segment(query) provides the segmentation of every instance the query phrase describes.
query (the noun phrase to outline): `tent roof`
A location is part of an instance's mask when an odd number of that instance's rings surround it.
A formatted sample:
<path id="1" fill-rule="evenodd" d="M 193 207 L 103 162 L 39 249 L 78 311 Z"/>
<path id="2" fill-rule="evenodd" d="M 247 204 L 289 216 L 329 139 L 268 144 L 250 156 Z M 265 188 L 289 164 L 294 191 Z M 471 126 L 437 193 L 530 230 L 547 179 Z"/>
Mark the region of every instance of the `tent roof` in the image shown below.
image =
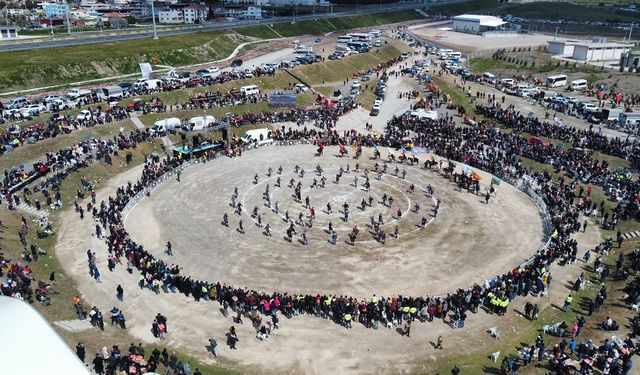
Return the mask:
<path id="1" fill-rule="evenodd" d="M 12 297 L 0 296 L 0 330 L 3 338 L 0 342 L 0 351 L 7 360 L 3 361 L 2 372 L 8 374 L 61 374 L 88 375 L 89 373 L 85 366 L 78 358 L 75 353 L 48 323 L 33 307 L 26 302 Z"/>

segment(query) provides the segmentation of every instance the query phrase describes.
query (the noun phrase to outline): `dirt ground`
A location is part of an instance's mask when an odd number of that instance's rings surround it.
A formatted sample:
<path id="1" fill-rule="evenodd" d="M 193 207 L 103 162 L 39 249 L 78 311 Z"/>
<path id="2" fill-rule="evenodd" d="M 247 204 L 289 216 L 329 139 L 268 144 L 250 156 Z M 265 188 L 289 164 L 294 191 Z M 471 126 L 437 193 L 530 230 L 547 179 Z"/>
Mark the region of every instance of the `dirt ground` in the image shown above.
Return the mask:
<path id="1" fill-rule="evenodd" d="M 106 245 L 91 234 L 93 225 L 86 219 L 82 222 L 72 209 L 63 213 L 56 251 L 64 270 L 75 279 L 83 299 L 105 311 L 116 305 L 125 312 L 129 334 L 143 342 L 156 342 L 150 331 L 151 322 L 156 313 L 161 312 L 168 317 L 169 334 L 166 343 L 170 346 L 198 357 L 207 363 L 216 362 L 206 351 L 205 344 L 210 336 L 221 342 L 220 353 L 226 364 L 230 361 L 244 372 L 266 374 L 326 374 L 329 363 L 331 373 L 341 374 L 370 373 L 403 373 L 426 365 L 446 356 L 488 352 L 494 341 L 486 333 L 488 327 L 496 326 L 505 332 L 519 332 L 518 314 L 500 318 L 482 313 L 470 317 L 464 329 L 452 330 L 443 323 L 415 324 L 410 340 L 391 329 L 370 330 L 356 324 L 351 331 L 324 320 L 306 316 L 281 321 L 280 330 L 266 344 L 254 338 L 255 332 L 249 323 L 237 326 L 240 341 L 238 350 L 233 351 L 224 346 L 224 334 L 233 323 L 231 318 L 222 316 L 216 303 L 197 302 L 180 294 L 166 294 L 156 295 L 147 290 L 140 290 L 136 285 L 139 276 L 127 273 L 124 267 L 117 267 L 113 273 L 106 271 Z M 580 265 L 554 272 L 555 283 L 548 296 L 537 300 L 541 309 L 552 303 L 561 304 L 566 294 L 565 283 L 574 279 L 581 270 Z M 448 242 L 453 238 L 444 238 L 444 232 L 455 230 L 441 227 L 448 216 L 453 217 L 455 211 L 450 207 L 452 198 L 444 195 L 441 215 L 425 231 L 433 231 Z M 98 200 L 105 199 L 116 187 L 138 178 L 140 171 L 138 167 L 113 179 L 98 192 Z M 97 285 L 86 271 L 86 248 L 96 250 L 97 265 L 103 274 L 103 282 Z M 598 243 L 600 236 L 596 227 L 590 226 L 586 233 L 577 235 L 581 254 Z M 246 228 L 266 246 L 280 248 L 286 254 L 305 251 L 312 252 L 316 250 L 282 246 L 284 242 L 261 238 L 254 228 Z M 480 264 L 484 267 L 497 259 L 493 248 L 482 262 L 476 262 L 464 272 L 470 280 L 479 278 Z M 429 345 L 440 333 L 446 338 L 444 351 L 436 351 Z M 471 199 L 468 205 L 486 209 L 469 194 L 451 192 L 456 199 Z M 115 290 L 120 283 L 125 289 L 125 302 L 116 301 Z M 509 191 L 501 184 L 497 199 L 490 204 L 500 204 L 500 199 L 507 196 Z M 200 168 L 207 170 L 206 166 L 184 173 L 185 181 L 195 176 Z M 512 304 L 514 309 L 522 310 L 525 300 L 519 299 Z M 399 285 L 395 279 L 402 274 L 398 272 L 384 284 Z M 342 251 L 367 251 L 357 247 L 353 250 L 341 245 Z M 214 166 L 220 161 L 220 169 L 225 170 L 222 160 L 207 165 Z M 153 201 L 162 191 L 158 190 L 149 201 Z M 212 226 L 217 226 L 219 216 L 215 216 Z M 166 189 L 170 189 L 175 182 L 168 182 Z M 337 254 L 341 258 L 347 258 L 351 255 Z M 229 199 L 223 194 L 222 202 Z M 434 176 L 426 181 L 439 179 Z M 436 194 L 443 194 L 436 187 Z M 144 223 L 150 218 L 143 216 Z M 457 251 L 450 246 L 449 251 Z"/>
<path id="2" fill-rule="evenodd" d="M 312 157 L 316 147 L 308 145 L 290 147 L 273 146 L 247 153 L 240 159 L 224 159 L 191 168 L 184 172 L 180 182 L 170 180 L 130 211 L 125 223 L 130 235 L 159 257 L 163 257 L 164 245 L 170 238 L 176 253 L 171 260 L 180 264 L 197 278 L 224 282 L 270 292 L 346 294 L 366 298 L 372 295 L 417 294 L 441 294 L 467 287 L 516 266 L 535 251 L 541 242 L 541 223 L 537 209 L 527 196 L 506 184 L 500 185 L 498 195 L 486 206 L 482 196 L 459 191 L 437 173 L 415 167 L 399 166 L 407 171 L 406 179 L 386 174 L 380 182 L 370 174 L 371 192 L 365 191 L 363 169 L 372 170 L 375 162 L 364 158 L 358 160 L 361 172 L 345 174 L 338 184 L 333 183 L 339 168 L 354 167 L 356 161 L 337 157 L 338 148 L 329 148 L 323 157 Z M 287 210 L 294 219 L 302 212 L 307 223 L 309 210 L 292 198 L 293 189 L 286 186 L 290 179 L 301 180 L 293 171 L 294 165 L 299 165 L 307 171 L 302 181 L 302 199 L 308 196 L 317 214 L 312 228 L 306 229 L 310 244 L 306 246 L 297 241 L 303 229 L 296 225 L 297 234 L 291 244 L 284 238 L 288 225 L 283 218 Z M 371 217 L 383 216 L 385 232 L 391 233 L 398 224 L 399 240 L 389 238 L 384 246 L 375 240 L 367 227 Z M 419 224 L 423 215 L 431 222 L 434 199 L 427 197 L 425 191 L 429 183 L 434 188 L 436 198 L 442 201 L 438 216 L 423 230 Z M 239 189 L 239 200 L 245 208 L 242 217 L 233 213 L 229 203 L 235 186 Z M 312 181 L 320 178 L 312 172 L 317 164 L 321 166 L 328 180 L 325 188 L 310 188 Z M 273 236 L 268 238 L 250 215 L 256 206 L 264 224 L 270 223 Z M 283 166 L 282 188 L 274 187 L 278 172 L 267 178 L 266 173 L 270 166 L 275 171 Z M 349 231 L 356 225 L 362 232 L 354 247 L 347 243 Z M 338 245 L 331 245 L 327 229 L 330 220 L 338 234 Z M 346 202 L 350 207 L 349 222 L 342 222 L 341 207 Z M 270 188 L 272 208 L 266 207 L 263 197 L 267 184 Z M 394 196 L 393 208 L 381 204 L 383 195 Z M 476 269 L 477 261 L 487 257 L 499 259 Z M 357 208 L 370 195 L 373 199 L 373 207 Z M 230 224 L 227 228 L 221 223 L 224 212 L 230 214 Z M 245 235 L 237 230 L 240 217 L 244 221 Z M 277 200 L 280 212 L 276 215 L 273 205 Z M 415 184 L 415 193 L 408 192 L 409 184 Z M 259 174 L 259 184 L 253 184 L 254 174 Z M 327 202 L 332 205 L 332 215 L 326 211 Z M 412 212 L 417 203 L 422 208 L 419 213 Z M 392 172 L 396 164 L 390 164 L 387 172 Z M 356 175 L 359 181 L 357 189 L 353 184 Z M 401 210 L 403 216 L 396 218 L 396 210 Z"/>
<path id="3" fill-rule="evenodd" d="M 463 33 L 459 32 L 438 30 L 439 27 L 430 27 L 416 28 L 412 29 L 413 33 L 422 38 L 437 45 L 468 53 L 505 48 L 509 49 L 515 46 L 524 47 L 533 46 L 547 45 L 547 41 L 553 37 L 541 34 L 520 34 L 510 37 L 485 37 L 478 35 Z"/>

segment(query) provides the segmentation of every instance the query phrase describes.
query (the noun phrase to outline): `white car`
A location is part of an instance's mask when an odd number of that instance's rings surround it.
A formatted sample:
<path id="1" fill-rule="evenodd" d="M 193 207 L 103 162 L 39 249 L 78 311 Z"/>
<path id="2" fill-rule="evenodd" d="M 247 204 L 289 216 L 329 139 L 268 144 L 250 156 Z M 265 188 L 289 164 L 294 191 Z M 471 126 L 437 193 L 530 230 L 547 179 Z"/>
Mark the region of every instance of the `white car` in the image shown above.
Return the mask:
<path id="1" fill-rule="evenodd" d="M 215 73 L 219 72 L 220 68 L 215 66 L 213 67 L 209 67 L 211 68 L 207 69 L 209 72 L 210 73 Z"/>
<path id="2" fill-rule="evenodd" d="M 358 90 L 361 86 L 361 82 L 359 81 L 354 81 L 351 86 L 353 88 L 358 88 Z"/>
<path id="3" fill-rule="evenodd" d="M 50 101 L 47 105 L 50 111 L 53 105 L 57 106 L 58 111 L 59 110 L 65 110 L 73 108 L 78 103 L 68 100 L 63 99 L 65 98 L 60 98 Z"/>
<path id="4" fill-rule="evenodd" d="M 144 88 L 148 79 L 142 78 L 137 80 L 133 83 L 133 86 L 136 88 Z"/>
<path id="5" fill-rule="evenodd" d="M 46 103 L 52 102 L 52 101 L 60 99 L 61 97 L 57 95 L 48 95 L 43 98 L 43 102 Z"/>
<path id="6" fill-rule="evenodd" d="M 381 106 L 382 103 L 382 99 L 381 98 L 377 98 L 374 102 L 374 106 Z"/>
<path id="7" fill-rule="evenodd" d="M 309 90 L 309 88 L 305 85 L 301 83 L 299 83 L 295 85 L 295 90 L 298 92 L 308 92 Z"/>
<path id="8" fill-rule="evenodd" d="M 42 104 L 36 103 L 38 104 L 31 104 L 21 109 L 21 113 L 25 116 L 31 115 L 32 116 L 42 113 L 46 112 L 47 108 Z"/>
<path id="9" fill-rule="evenodd" d="M 92 116 L 90 111 L 88 110 L 81 110 L 76 117 L 77 120 L 87 120 L 91 119 Z"/>

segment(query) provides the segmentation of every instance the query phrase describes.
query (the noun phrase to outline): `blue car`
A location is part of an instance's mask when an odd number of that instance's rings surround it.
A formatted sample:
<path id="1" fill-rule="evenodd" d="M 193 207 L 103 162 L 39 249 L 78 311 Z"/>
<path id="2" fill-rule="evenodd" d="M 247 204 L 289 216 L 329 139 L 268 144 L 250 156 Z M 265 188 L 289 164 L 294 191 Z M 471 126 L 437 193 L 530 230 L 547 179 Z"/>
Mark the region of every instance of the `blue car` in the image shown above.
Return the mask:
<path id="1" fill-rule="evenodd" d="M 130 83 L 119 83 L 118 86 L 121 87 L 124 93 L 130 93 L 132 90 L 133 85 Z"/>

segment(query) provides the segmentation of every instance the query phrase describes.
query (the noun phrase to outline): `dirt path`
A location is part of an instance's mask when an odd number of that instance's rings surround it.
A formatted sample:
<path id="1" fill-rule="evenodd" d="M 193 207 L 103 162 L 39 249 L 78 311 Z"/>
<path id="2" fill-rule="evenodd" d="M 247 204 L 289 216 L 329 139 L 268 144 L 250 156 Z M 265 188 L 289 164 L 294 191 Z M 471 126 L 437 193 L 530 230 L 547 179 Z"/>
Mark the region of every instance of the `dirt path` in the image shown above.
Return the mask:
<path id="1" fill-rule="evenodd" d="M 240 341 L 238 350 L 232 351 L 225 346 L 224 334 L 233 323 L 231 319 L 222 317 L 217 303 L 196 301 L 179 294 L 163 294 L 158 296 L 148 291 L 137 288 L 138 275 L 129 275 L 121 265 L 111 274 L 106 267 L 106 245 L 90 234 L 93 226 L 88 218 L 82 221 L 71 209 L 62 214 L 56 252 L 66 272 L 76 280 L 83 299 L 105 311 L 116 305 L 124 310 L 131 336 L 146 342 L 156 342 L 150 332 L 151 321 L 158 311 L 168 316 L 169 333 L 167 343 L 173 347 L 199 357 L 208 362 L 214 361 L 204 348 L 208 338 L 215 337 L 220 344 L 221 355 L 251 373 L 285 373 L 326 374 L 328 365 L 335 374 L 402 372 L 409 370 L 426 356 L 429 360 L 460 353 L 481 351 L 493 341 L 485 332 L 488 327 L 496 326 L 505 331 L 518 329 L 517 316 L 511 312 L 504 319 L 482 313 L 470 317 L 464 329 L 453 331 L 443 323 L 415 324 L 411 339 L 398 335 L 395 331 L 382 328 L 377 331 L 369 330 L 357 325 L 350 331 L 326 321 L 306 316 L 281 321 L 281 330 L 266 343 L 258 341 L 249 323 L 238 327 Z M 580 271 L 579 264 L 565 268 L 553 267 L 554 283 L 548 296 L 538 300 L 542 308 L 550 303 L 560 304 L 567 293 L 562 285 L 574 279 Z M 103 199 L 114 191 L 115 187 L 138 178 L 141 166 L 110 180 L 98 193 L 98 200 Z M 86 259 L 87 247 L 97 252 L 97 265 L 103 275 L 103 283 L 98 284 L 88 275 Z M 596 244 L 600 240 L 597 230 L 590 226 L 588 232 L 577 236 L 581 251 Z M 435 352 L 429 344 L 440 334 L 446 335 L 447 350 Z M 119 283 L 125 288 L 125 302 L 118 303 L 114 291 Z M 521 310 L 525 300 L 519 299 L 511 307 Z"/>

